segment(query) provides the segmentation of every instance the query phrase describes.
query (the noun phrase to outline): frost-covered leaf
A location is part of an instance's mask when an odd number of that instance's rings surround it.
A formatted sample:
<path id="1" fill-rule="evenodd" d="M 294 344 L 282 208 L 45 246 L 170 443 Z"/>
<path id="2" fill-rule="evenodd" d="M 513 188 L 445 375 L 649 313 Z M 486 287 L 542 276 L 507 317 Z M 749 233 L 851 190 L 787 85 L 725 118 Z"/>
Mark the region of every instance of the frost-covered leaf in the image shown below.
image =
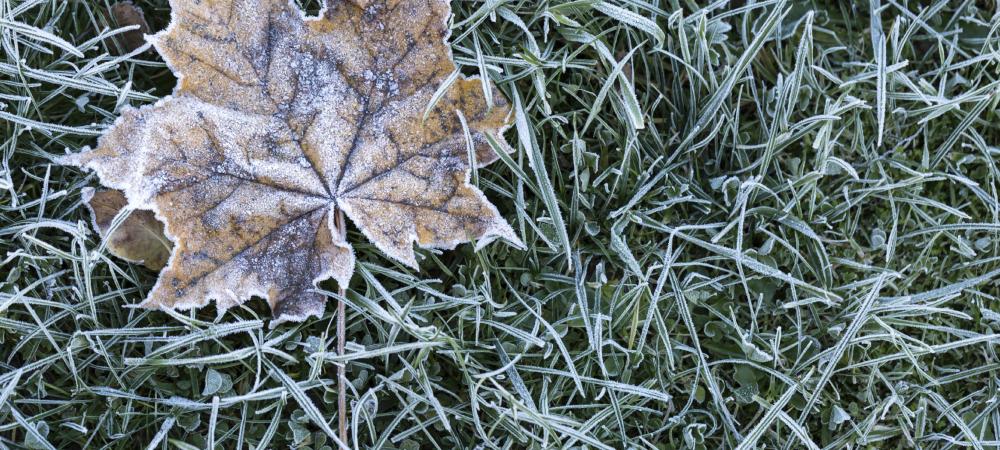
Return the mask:
<path id="1" fill-rule="evenodd" d="M 112 231 L 113 221 L 127 204 L 127 200 L 121 191 L 113 190 L 104 190 L 96 191 L 87 187 L 82 193 L 83 200 L 91 214 L 92 226 L 104 240 L 107 248 L 116 256 L 134 263 L 140 263 L 153 270 L 160 270 L 166 265 L 171 251 L 171 243 L 164 235 L 163 225 L 150 210 L 138 210 L 132 212 Z"/>
<path id="2" fill-rule="evenodd" d="M 835 430 L 838 426 L 844 422 L 849 421 L 851 417 L 840 405 L 834 404 L 832 410 L 830 414 L 830 419 L 828 425 L 830 430 Z"/>
<path id="3" fill-rule="evenodd" d="M 111 15 L 116 25 L 120 27 L 137 26 L 139 27 L 133 30 L 127 31 L 116 36 L 115 40 L 126 53 L 134 51 L 142 47 L 145 43 L 144 36 L 150 32 L 150 28 L 145 18 L 143 10 L 137 6 L 131 1 L 126 0 L 118 2 L 112 5 L 110 9 Z"/>
<path id="4" fill-rule="evenodd" d="M 344 287 L 353 273 L 354 255 L 337 222 L 338 208 L 386 255 L 413 267 L 418 265 L 412 245 L 449 249 L 462 242 L 500 237 L 519 243 L 512 229 L 478 189 L 468 184 L 469 166 L 464 120 L 480 165 L 498 159 L 488 142 L 491 137 L 509 151 L 501 132 L 508 126 L 509 104 L 496 90 L 491 90 L 493 108 L 488 107 L 480 80 L 450 77 L 456 70 L 446 41 L 450 8 L 446 0 L 331 1 L 318 18 L 308 18 L 289 0 L 172 0 L 172 21 L 167 30 L 148 38 L 180 79 L 174 94 L 151 106 L 126 110 L 94 149 L 66 157 L 65 163 L 95 170 L 105 186 L 124 191 L 131 207 L 155 211 L 175 245 L 171 259 L 142 305 L 154 308 L 192 308 L 214 299 L 221 311 L 255 295 L 267 298 L 278 320 L 299 320 L 322 313 L 325 298 L 313 291 L 315 283 L 331 277 Z M 455 81 L 438 93 L 445 80 Z"/>
<path id="5" fill-rule="evenodd" d="M 36 422 L 27 424 L 33 426 L 36 432 L 34 433 L 29 432 L 25 434 L 24 441 L 24 446 L 30 449 L 46 450 L 54 448 L 46 439 L 50 432 L 50 429 L 47 423 L 43 421 Z"/>
<path id="6" fill-rule="evenodd" d="M 228 392 L 232 387 L 232 379 L 230 375 L 219 372 L 214 369 L 209 368 L 206 373 L 204 387 L 202 391 L 202 396 L 211 396 L 216 394 Z"/>

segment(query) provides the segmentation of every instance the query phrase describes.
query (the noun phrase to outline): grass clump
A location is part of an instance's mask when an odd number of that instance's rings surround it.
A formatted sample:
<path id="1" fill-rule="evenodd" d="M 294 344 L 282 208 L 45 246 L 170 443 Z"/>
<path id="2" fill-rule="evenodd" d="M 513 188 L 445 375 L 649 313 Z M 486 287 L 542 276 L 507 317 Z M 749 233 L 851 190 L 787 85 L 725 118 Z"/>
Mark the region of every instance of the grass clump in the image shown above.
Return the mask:
<path id="1" fill-rule="evenodd" d="M 335 355 L 332 315 L 271 330 L 264 301 L 251 302 L 216 319 L 212 308 L 185 314 L 132 310 L 157 275 L 108 256 L 84 220 L 79 190 L 96 182 L 88 174 L 51 164 L 55 156 L 90 145 L 123 106 L 148 103 L 170 92 L 175 80 L 153 51 L 121 52 L 116 46 L 105 0 L 0 0 L 0 448 L 334 448 L 327 432 L 336 421 L 336 367 L 348 365 L 352 441 L 360 448 L 842 448 L 989 448 L 1000 445 L 1000 413 L 997 398 L 1000 254 L 997 155 L 1000 151 L 1000 18 L 994 0 L 833 2 L 549 1 L 456 2 L 452 43 L 460 66 L 493 79 L 515 105 L 516 125 L 509 136 L 518 151 L 472 177 L 517 229 L 528 246 L 526 252 L 499 245 L 423 255 L 419 274 L 394 264 L 352 233 L 360 268 L 347 293 L 348 353 Z M 170 15 L 166 0 L 138 1 L 153 29 L 163 29 Z"/>

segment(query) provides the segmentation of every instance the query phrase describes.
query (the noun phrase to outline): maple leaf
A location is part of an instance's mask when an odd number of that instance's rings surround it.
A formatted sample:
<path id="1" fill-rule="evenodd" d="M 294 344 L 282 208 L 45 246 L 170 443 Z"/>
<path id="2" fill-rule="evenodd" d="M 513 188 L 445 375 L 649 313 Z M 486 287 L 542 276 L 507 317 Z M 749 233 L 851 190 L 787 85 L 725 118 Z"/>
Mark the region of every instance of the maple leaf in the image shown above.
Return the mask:
<path id="1" fill-rule="evenodd" d="M 160 270 L 166 265 L 172 248 L 170 241 L 165 237 L 162 223 L 157 220 L 152 212 L 144 210 L 131 212 L 116 228 L 112 229 L 114 218 L 128 205 L 124 193 L 114 190 L 104 190 L 96 191 L 91 188 L 85 188 L 81 194 L 84 202 L 91 214 L 93 228 L 99 233 L 104 240 L 106 246 L 113 254 L 133 263 L 139 263 L 153 270 Z"/>
<path id="2" fill-rule="evenodd" d="M 510 104 L 491 86 L 492 109 L 477 78 L 450 77 L 457 70 L 447 43 L 450 8 L 447 0 L 331 1 L 318 17 L 308 17 L 289 0 L 172 0 L 172 21 L 166 30 L 148 38 L 180 79 L 172 96 L 138 109 L 126 109 L 95 148 L 65 157 L 64 163 L 95 170 L 104 186 L 124 191 L 132 208 L 153 210 L 175 246 L 168 264 L 141 305 L 152 308 L 193 308 L 215 300 L 221 312 L 254 296 L 267 298 L 278 321 L 303 319 L 323 312 L 326 298 L 312 290 L 318 282 L 331 278 L 346 287 L 354 268 L 353 250 L 343 237 L 337 211 L 342 211 L 374 245 L 388 256 L 416 268 L 413 245 L 449 249 L 463 242 L 500 237 L 520 246 L 520 240 L 483 193 L 469 184 L 469 139 L 478 165 L 497 159 L 489 140 L 510 151 L 501 133 L 509 126 Z M 448 79 L 455 82 L 437 93 Z"/>
<path id="3" fill-rule="evenodd" d="M 117 35 L 114 39 L 126 53 L 134 51 L 144 46 L 145 44 L 144 36 L 150 32 L 150 28 L 148 23 L 145 18 L 143 10 L 130 1 L 126 0 L 111 5 L 110 13 L 116 24 L 121 27 L 134 26 L 138 26 L 138 28 Z M 112 49 L 117 52 L 117 47 Z"/>

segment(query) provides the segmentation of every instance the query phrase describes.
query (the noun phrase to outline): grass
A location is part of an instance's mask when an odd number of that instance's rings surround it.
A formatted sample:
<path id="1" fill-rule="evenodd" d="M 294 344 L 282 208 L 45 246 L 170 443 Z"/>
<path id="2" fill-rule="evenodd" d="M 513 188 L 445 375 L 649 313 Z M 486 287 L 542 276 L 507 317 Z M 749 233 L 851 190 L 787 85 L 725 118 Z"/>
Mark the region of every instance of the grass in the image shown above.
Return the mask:
<path id="1" fill-rule="evenodd" d="M 1000 239 L 1000 111 L 1000 18 L 995 0 L 826 2 L 573 1 L 456 1 L 452 45 L 466 73 L 489 75 L 516 105 L 515 153 L 473 177 L 526 241 L 526 252 L 496 243 L 474 253 L 468 244 L 448 253 L 424 251 L 419 274 L 389 261 L 351 230 L 361 265 L 347 293 L 348 353 L 335 354 L 333 306 L 323 318 L 269 329 L 264 301 L 252 301 L 217 318 L 213 307 L 182 315 L 133 309 L 157 274 L 107 255 L 85 221 L 79 190 L 97 183 L 91 175 L 52 164 L 54 157 L 92 144 L 124 104 L 146 104 L 170 92 L 175 80 L 154 52 L 121 55 L 115 48 L 106 0 L 0 0 L 0 448 L 334 448 L 330 427 L 336 428 L 336 367 L 348 365 L 351 438 L 360 448 L 591 448 L 995 448 L 1000 445 Z M 166 0 L 139 0 L 153 29 L 163 29 L 170 15 Z"/>

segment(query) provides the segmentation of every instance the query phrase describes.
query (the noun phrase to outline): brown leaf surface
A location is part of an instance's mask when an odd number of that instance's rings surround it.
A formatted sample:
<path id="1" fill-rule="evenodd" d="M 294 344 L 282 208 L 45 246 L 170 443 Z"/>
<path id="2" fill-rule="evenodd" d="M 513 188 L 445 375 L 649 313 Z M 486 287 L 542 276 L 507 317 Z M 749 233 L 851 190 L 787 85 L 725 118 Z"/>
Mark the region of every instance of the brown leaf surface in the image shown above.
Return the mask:
<path id="1" fill-rule="evenodd" d="M 134 211 L 116 228 L 112 230 L 113 220 L 127 205 L 127 199 L 122 191 L 112 190 L 104 190 L 96 191 L 87 187 L 83 192 L 82 198 L 91 215 L 93 228 L 100 234 L 111 253 L 130 262 L 142 264 L 152 270 L 158 271 L 166 265 L 171 252 L 172 244 L 165 236 L 163 224 L 157 220 L 151 211 L 142 210 Z"/>
<path id="2" fill-rule="evenodd" d="M 496 236 L 519 242 L 512 229 L 480 191 L 468 183 L 467 144 L 459 113 L 465 118 L 479 164 L 497 159 L 487 141 L 488 135 L 509 150 L 502 137 L 510 111 L 507 101 L 493 89 L 493 109 L 488 108 L 479 80 L 459 77 L 424 117 L 434 94 L 456 69 L 447 43 L 449 8 L 447 0 L 378 0 L 351 3 L 333 0 L 318 18 L 308 18 L 288 0 L 174 0 L 171 26 L 150 39 L 180 80 L 174 94 L 151 106 L 126 110 L 95 149 L 67 157 L 66 163 L 95 170 L 105 186 L 125 191 L 132 206 L 154 211 L 175 244 L 172 257 L 143 306 L 191 309 L 214 299 L 222 310 L 256 295 L 267 298 L 279 320 L 300 320 L 323 311 L 325 299 L 313 291 L 316 282 L 332 277 L 345 287 L 354 271 L 352 247 L 336 233 L 335 212 L 339 207 L 384 254 L 415 268 L 414 246 L 452 248 L 459 243 Z"/>
<path id="3" fill-rule="evenodd" d="M 143 10 L 130 1 L 115 2 L 110 9 L 111 15 L 117 26 L 122 27 L 138 25 L 137 29 L 128 31 L 117 35 L 114 39 L 117 43 L 126 53 L 134 51 L 146 44 L 144 36 L 150 33 L 150 28 L 145 18 Z"/>

